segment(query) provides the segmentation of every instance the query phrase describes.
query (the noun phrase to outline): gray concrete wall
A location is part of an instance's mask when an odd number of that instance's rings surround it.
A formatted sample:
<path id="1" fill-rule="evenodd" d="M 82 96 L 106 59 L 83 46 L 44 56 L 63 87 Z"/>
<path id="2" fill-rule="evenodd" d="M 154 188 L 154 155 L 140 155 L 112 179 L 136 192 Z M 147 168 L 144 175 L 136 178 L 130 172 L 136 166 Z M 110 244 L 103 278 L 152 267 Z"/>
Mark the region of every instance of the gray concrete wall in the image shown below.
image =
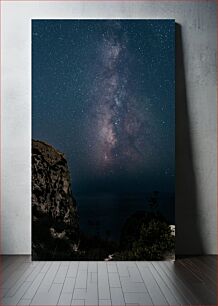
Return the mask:
<path id="1" fill-rule="evenodd" d="M 177 133 L 176 198 L 176 216 L 177 254 L 217 253 L 217 231 L 216 224 L 217 220 L 216 177 L 216 149 L 217 145 L 216 136 L 216 1 L 108 1 L 80 1 L 38 2 L 2 1 L 2 97 L 2 168 L 1 231 L 1 251 L 5 254 L 31 254 L 31 184 L 30 159 L 31 118 L 31 18 L 99 18 L 103 19 L 112 18 L 138 18 L 157 19 L 170 18 L 176 20 L 177 26 Z"/>

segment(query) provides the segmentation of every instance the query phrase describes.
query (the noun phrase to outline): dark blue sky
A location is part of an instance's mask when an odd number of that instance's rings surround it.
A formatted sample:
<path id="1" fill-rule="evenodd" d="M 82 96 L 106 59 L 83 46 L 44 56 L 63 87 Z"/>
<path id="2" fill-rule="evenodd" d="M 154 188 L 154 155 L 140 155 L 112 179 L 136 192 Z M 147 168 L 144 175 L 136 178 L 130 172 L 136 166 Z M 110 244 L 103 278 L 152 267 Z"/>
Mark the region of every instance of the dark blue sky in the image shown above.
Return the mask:
<path id="1" fill-rule="evenodd" d="M 164 191 L 174 191 L 175 153 L 175 64 L 174 60 L 175 46 L 175 25 L 174 20 L 32 20 L 32 110 L 33 138 L 45 141 L 52 145 L 64 153 L 68 162 L 72 180 L 72 188 L 74 193 L 105 192 L 143 192 L 155 190 Z"/>

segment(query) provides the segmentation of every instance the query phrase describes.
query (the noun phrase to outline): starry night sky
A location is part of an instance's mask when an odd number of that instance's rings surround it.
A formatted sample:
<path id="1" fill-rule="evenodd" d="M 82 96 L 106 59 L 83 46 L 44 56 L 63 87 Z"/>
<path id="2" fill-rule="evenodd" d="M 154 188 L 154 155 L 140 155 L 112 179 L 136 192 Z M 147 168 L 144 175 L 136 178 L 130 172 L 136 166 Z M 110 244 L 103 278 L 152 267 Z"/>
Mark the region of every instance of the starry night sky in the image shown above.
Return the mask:
<path id="1" fill-rule="evenodd" d="M 72 189 L 74 194 L 102 193 L 106 192 L 119 193 L 138 193 L 156 190 L 167 192 L 174 192 L 175 126 L 175 65 L 174 61 L 175 43 L 174 39 L 175 25 L 174 20 L 32 20 L 32 130 L 33 138 L 45 141 L 52 145 L 64 153 L 68 162 L 72 181 Z"/>

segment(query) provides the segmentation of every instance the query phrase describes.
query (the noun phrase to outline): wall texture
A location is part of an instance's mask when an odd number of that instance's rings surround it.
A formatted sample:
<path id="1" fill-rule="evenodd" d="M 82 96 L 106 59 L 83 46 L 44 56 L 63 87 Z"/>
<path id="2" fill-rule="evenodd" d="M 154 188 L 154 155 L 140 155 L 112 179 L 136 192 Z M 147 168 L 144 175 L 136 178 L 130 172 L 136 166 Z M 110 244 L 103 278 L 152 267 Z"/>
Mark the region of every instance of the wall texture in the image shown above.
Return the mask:
<path id="1" fill-rule="evenodd" d="M 177 66 L 176 70 L 177 104 L 177 144 L 176 149 L 177 153 L 176 172 L 177 176 L 176 185 L 176 227 L 177 243 L 176 248 L 178 254 L 197 254 L 202 253 L 217 254 L 217 225 L 216 172 L 217 168 L 216 161 L 216 45 L 216 1 L 205 1 L 200 1 L 79 1 L 50 1 L 46 2 L 6 1 L 2 1 L 2 64 L 1 68 L 2 76 L 2 111 L 2 152 L 1 197 L 1 253 L 6 254 L 31 254 L 31 246 L 31 151 L 31 19 L 56 18 L 96 18 L 107 19 L 120 18 L 175 19 L 177 24 Z"/>

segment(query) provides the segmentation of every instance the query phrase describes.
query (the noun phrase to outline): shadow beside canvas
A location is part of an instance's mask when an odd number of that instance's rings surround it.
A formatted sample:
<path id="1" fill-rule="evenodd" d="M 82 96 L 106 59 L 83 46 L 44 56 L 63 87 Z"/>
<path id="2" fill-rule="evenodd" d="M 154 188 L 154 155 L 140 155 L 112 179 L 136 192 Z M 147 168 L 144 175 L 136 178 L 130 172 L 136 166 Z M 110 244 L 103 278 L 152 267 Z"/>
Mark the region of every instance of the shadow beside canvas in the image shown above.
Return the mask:
<path id="1" fill-rule="evenodd" d="M 176 94 L 176 201 L 175 205 L 176 231 L 176 256 L 191 254 L 204 254 L 204 248 L 203 239 L 201 236 L 199 215 L 198 208 L 198 202 L 196 186 L 196 176 L 194 166 L 193 145 L 193 141 L 190 126 L 189 103 L 187 96 L 184 61 L 184 54 L 182 36 L 182 29 L 180 25 L 176 23 Z"/>

